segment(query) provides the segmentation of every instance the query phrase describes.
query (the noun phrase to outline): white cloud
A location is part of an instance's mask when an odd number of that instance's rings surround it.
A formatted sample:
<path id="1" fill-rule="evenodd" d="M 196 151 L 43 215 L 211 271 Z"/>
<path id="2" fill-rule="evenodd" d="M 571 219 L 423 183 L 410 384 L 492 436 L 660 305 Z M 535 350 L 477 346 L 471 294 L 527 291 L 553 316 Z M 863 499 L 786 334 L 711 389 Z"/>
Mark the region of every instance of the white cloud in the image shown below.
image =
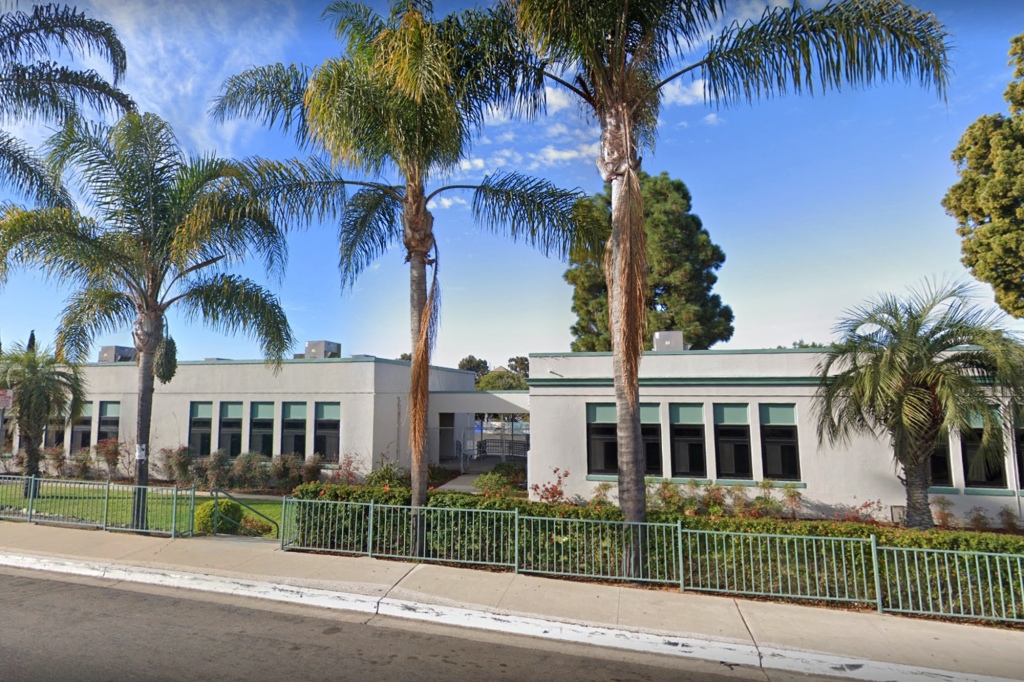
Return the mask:
<path id="1" fill-rule="evenodd" d="M 561 123 L 557 123 L 547 127 L 546 134 L 549 137 L 560 137 L 569 133 L 569 128 L 565 125 Z"/>
<path id="2" fill-rule="evenodd" d="M 581 144 L 574 148 L 557 148 L 552 145 L 546 146 L 536 153 L 532 153 L 528 156 L 532 161 L 529 168 L 534 169 L 564 164 L 575 160 L 596 158 L 599 150 L 599 142 L 589 144 Z"/>
<path id="3" fill-rule="evenodd" d="M 507 131 L 498 136 L 497 141 L 500 143 L 508 143 L 514 141 L 516 138 L 516 134 L 512 131 Z"/>
<path id="4" fill-rule="evenodd" d="M 496 125 L 503 125 L 508 123 L 512 120 L 508 113 L 497 107 L 492 106 L 485 112 L 484 119 L 484 126 Z"/>
<path id="5" fill-rule="evenodd" d="M 719 125 L 725 121 L 722 119 L 715 113 L 710 113 L 702 118 L 702 122 L 708 125 L 715 126 Z"/>
<path id="6" fill-rule="evenodd" d="M 439 197 L 430 201 L 428 204 L 428 209 L 434 210 L 439 209 L 445 210 L 457 205 L 463 206 L 467 206 L 468 202 L 460 197 L 455 196 L 453 197 Z"/>
<path id="7" fill-rule="evenodd" d="M 479 157 L 470 157 L 470 158 L 461 160 L 459 164 L 461 170 L 465 171 L 474 170 L 482 170 L 485 166 L 485 160 Z"/>
<path id="8" fill-rule="evenodd" d="M 125 47 L 130 61 L 122 88 L 132 96 L 140 110 L 156 113 L 169 122 L 181 138 L 183 144 L 201 152 L 214 151 L 228 156 L 233 138 L 261 128 L 247 121 L 228 126 L 215 123 L 205 113 L 226 78 L 253 66 L 287 60 L 286 49 L 297 33 L 298 8 L 287 0 L 251 0 L 245 4 L 222 0 L 208 0 L 202 3 L 173 0 L 90 0 L 89 15 L 112 23 Z M 110 71 L 97 56 L 82 60 L 84 64 L 106 75 Z"/>
<path id="9" fill-rule="evenodd" d="M 548 114 L 554 114 L 566 108 L 570 105 L 570 101 L 569 97 L 563 89 L 557 88 L 545 87 L 546 109 Z"/>
<path id="10" fill-rule="evenodd" d="M 676 79 L 662 87 L 661 91 L 662 95 L 662 102 L 669 105 L 678 104 L 686 106 L 687 105 L 701 104 L 705 102 L 705 82 L 702 78 L 686 83 L 680 79 Z"/>

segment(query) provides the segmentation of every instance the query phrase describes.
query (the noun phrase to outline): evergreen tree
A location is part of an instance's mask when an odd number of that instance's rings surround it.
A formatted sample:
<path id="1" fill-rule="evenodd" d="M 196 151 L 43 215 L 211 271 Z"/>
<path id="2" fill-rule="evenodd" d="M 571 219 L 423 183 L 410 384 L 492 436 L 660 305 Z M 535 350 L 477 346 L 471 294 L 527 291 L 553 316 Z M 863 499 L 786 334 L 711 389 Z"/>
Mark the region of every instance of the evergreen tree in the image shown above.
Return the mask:
<path id="1" fill-rule="evenodd" d="M 652 177 L 641 171 L 640 180 L 647 237 L 648 292 L 647 299 L 649 327 L 651 331 L 682 330 L 686 342 L 698 349 L 705 349 L 720 341 L 727 341 L 733 334 L 733 312 L 712 289 L 718 278 L 715 273 L 725 260 L 725 253 L 715 244 L 697 216 L 691 213 L 691 195 L 682 181 L 671 179 L 666 172 Z M 575 338 L 571 347 L 574 352 L 611 351 L 608 317 L 608 296 L 603 264 L 591 254 L 574 254 L 564 278 L 574 286 L 573 307 L 578 319 L 571 329 Z M 592 199 L 595 208 L 607 216 L 606 238 L 610 232 L 610 187 Z M 652 334 L 646 334 L 644 345 L 648 351 L 652 344 Z"/>
<path id="2" fill-rule="evenodd" d="M 468 371 L 473 371 L 476 375 L 475 381 L 479 383 L 482 378 L 490 372 L 490 367 L 488 362 L 483 359 L 479 359 L 472 355 L 469 355 L 458 362 L 458 369 Z"/>

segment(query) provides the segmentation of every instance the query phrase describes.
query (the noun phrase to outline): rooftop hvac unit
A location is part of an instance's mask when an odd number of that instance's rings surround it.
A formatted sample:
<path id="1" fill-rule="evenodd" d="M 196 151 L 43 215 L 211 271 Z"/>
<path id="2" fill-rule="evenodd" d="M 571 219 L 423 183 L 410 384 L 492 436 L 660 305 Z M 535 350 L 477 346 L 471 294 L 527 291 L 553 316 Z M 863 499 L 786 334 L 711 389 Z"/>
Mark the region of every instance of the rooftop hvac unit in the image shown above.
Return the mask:
<path id="1" fill-rule="evenodd" d="M 135 349 L 131 347 L 113 346 L 103 346 L 100 348 L 98 362 L 101 363 L 108 363 L 127 362 L 134 361 L 135 357 Z"/>
<path id="2" fill-rule="evenodd" d="M 660 331 L 654 333 L 653 344 L 653 352 L 684 351 L 690 349 L 690 345 L 684 342 L 683 332 L 679 331 Z"/>
<path id="3" fill-rule="evenodd" d="M 316 341 L 306 341 L 304 357 L 308 359 L 341 358 L 341 344 L 336 342 L 321 340 Z"/>

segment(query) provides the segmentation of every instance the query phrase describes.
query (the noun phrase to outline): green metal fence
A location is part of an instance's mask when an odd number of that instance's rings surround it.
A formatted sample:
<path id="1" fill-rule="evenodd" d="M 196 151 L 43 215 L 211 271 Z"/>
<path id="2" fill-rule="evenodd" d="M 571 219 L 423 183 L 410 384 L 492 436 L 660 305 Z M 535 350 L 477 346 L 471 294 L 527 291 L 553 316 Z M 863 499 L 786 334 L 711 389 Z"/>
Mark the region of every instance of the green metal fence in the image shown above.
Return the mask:
<path id="1" fill-rule="evenodd" d="M 821 600 L 876 603 L 875 572 L 871 540 L 855 538 L 828 538 L 822 537 L 686 530 L 680 529 L 680 554 L 683 566 L 682 589 L 740 594 Z"/>
<path id="2" fill-rule="evenodd" d="M 194 488 L 162 487 L 144 487 L 106 482 L 0 476 L 0 519 L 24 521 L 35 523 L 86 527 L 107 530 L 129 530 L 157 535 L 189 536 L 193 533 L 195 492 Z M 146 527 L 136 527 L 137 507 L 141 509 L 144 504 Z"/>
<path id="3" fill-rule="evenodd" d="M 1002 621 L 1024 622 L 1024 556 L 973 552 L 881 547 L 878 556 L 882 583 L 883 609 L 892 612 Z"/>
<path id="4" fill-rule="evenodd" d="M 520 572 L 582 578 L 639 581 L 679 585 L 682 590 L 871 604 L 881 611 L 1024 622 L 1024 556 L 901 548 L 879 547 L 875 538 L 839 538 L 689 530 L 673 524 L 530 517 L 511 511 L 406 507 L 284 498 L 281 528 L 282 549 L 320 551 L 372 556 L 506 567 Z"/>

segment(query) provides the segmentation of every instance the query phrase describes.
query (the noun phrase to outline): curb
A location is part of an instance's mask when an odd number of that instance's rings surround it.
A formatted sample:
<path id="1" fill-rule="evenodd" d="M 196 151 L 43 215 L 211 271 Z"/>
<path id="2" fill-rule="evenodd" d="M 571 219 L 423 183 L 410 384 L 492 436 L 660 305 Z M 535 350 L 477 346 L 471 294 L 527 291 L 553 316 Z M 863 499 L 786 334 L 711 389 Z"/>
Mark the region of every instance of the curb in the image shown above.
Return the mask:
<path id="1" fill-rule="evenodd" d="M 496 614 L 483 611 L 347 593 L 271 582 L 230 578 L 183 571 L 0 552 L 0 566 L 223 594 L 422 621 L 461 627 L 684 658 L 875 682 L 908 681 L 1014 682 L 1008 678 L 993 677 L 784 649 L 761 648 L 744 644 L 641 632 L 537 618 Z"/>

